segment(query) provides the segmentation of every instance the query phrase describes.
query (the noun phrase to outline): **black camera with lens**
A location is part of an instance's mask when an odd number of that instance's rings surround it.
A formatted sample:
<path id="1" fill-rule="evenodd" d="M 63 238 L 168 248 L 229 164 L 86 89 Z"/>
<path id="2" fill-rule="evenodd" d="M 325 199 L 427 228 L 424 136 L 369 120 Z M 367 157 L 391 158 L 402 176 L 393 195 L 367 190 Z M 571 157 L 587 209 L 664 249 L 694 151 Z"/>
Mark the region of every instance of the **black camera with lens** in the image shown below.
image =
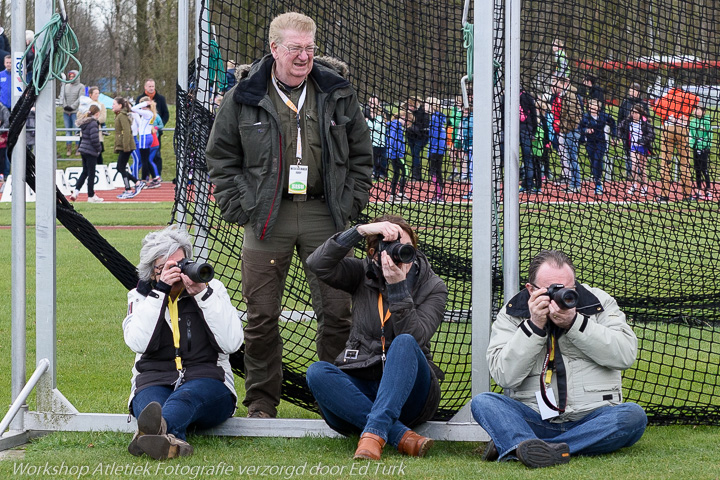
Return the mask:
<path id="1" fill-rule="evenodd" d="M 177 264 L 183 274 L 187 275 L 194 283 L 209 283 L 214 277 L 214 268 L 208 263 L 198 263 L 187 258 L 182 258 Z"/>
<path id="2" fill-rule="evenodd" d="M 381 240 L 379 243 L 379 252 L 385 251 L 396 265 L 412 263 L 416 257 L 416 249 L 410 244 L 401 243 L 399 237 L 396 240 L 388 242 Z"/>
<path id="3" fill-rule="evenodd" d="M 552 284 L 547 289 L 546 295 L 556 302 L 559 307 L 563 309 L 569 309 L 573 308 L 577 305 L 579 297 L 578 293 L 573 289 L 567 288 L 562 284 Z"/>

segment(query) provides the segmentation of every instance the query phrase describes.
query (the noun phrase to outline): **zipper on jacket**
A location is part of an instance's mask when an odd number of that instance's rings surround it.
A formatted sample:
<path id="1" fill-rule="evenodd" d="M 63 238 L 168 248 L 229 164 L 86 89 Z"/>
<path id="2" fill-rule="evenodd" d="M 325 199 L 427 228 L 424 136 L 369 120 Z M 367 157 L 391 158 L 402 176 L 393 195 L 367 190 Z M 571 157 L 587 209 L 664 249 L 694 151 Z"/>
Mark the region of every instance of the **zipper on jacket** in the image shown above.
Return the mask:
<path id="1" fill-rule="evenodd" d="M 276 183 L 276 187 L 273 199 L 269 213 L 265 223 L 263 227 L 262 233 L 260 237 L 261 240 L 265 238 L 266 231 L 277 199 L 278 187 L 281 181 L 282 177 L 283 166 L 282 151 L 282 136 L 283 135 L 279 134 L 279 156 L 278 175 Z"/>

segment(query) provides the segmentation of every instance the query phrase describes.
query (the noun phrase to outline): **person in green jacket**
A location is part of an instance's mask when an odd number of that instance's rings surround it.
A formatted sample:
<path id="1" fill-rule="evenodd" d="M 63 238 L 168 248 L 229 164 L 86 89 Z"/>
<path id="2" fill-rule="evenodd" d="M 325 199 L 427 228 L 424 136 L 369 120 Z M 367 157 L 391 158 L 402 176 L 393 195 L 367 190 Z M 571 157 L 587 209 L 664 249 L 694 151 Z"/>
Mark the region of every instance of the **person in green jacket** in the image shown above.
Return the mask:
<path id="1" fill-rule="evenodd" d="M 217 112 L 206 150 L 206 158 L 210 180 L 215 184 L 214 197 L 225 220 L 244 228 L 241 259 L 242 295 L 247 304 L 244 363 L 246 371 L 244 404 L 251 418 L 271 418 L 276 416 L 281 393 L 283 344 L 278 326 L 286 277 L 295 251 L 304 265 L 317 321 L 316 347 L 319 360 L 333 361 L 343 349 L 351 328 L 350 295 L 321 282 L 306 266 L 309 255 L 335 233 L 342 231 L 357 218 L 368 202 L 373 163 L 370 133 L 355 91 L 347 79 L 348 69 L 344 63 L 330 57 L 316 57 L 315 22 L 305 15 L 291 12 L 274 17 L 269 28 L 270 53 L 250 65 L 237 68 L 238 82 L 226 95 Z"/>
<path id="2" fill-rule="evenodd" d="M 698 105 L 694 110 L 689 126 L 690 146 L 693 152 L 694 158 L 694 166 L 697 186 L 694 198 L 699 199 L 712 199 L 712 195 L 708 170 L 708 162 L 711 144 L 712 144 L 712 129 L 710 120 L 705 114 L 705 107 Z M 705 187 L 703 190 L 703 179 L 705 182 Z"/>

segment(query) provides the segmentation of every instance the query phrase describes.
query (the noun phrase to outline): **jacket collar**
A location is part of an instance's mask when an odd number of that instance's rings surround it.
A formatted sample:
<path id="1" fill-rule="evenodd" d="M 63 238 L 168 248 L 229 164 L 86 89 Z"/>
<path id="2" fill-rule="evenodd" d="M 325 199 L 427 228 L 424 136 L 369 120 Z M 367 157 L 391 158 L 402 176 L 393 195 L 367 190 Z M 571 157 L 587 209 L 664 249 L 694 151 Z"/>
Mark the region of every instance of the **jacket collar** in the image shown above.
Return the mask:
<path id="1" fill-rule="evenodd" d="M 603 312 L 604 310 L 599 299 L 581 284 L 576 281 L 575 287 L 579 297 L 576 309 L 577 313 L 584 315 L 594 315 Z M 529 318 L 530 314 L 528 306 L 528 302 L 530 294 L 526 288 L 524 288 L 510 300 L 506 306 L 506 310 L 509 315 L 521 318 Z"/>
<path id="2" fill-rule="evenodd" d="M 269 54 L 250 65 L 238 67 L 236 74 L 239 78 L 233 97 L 236 103 L 256 105 L 267 95 L 267 85 L 275 59 Z M 315 83 L 320 92 L 329 93 L 337 89 L 350 86 L 350 82 L 341 75 L 347 75 L 347 65 L 340 61 L 331 57 L 316 57 L 313 62 L 313 67 L 309 76 Z"/>

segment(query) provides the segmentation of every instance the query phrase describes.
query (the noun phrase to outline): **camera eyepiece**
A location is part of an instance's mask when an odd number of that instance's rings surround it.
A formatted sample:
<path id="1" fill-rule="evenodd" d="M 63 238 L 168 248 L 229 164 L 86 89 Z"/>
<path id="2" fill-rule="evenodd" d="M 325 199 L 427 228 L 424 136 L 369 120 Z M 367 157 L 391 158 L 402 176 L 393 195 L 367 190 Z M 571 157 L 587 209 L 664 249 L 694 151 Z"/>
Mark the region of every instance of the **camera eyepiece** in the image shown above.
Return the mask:
<path id="1" fill-rule="evenodd" d="M 214 268 L 208 263 L 197 263 L 192 260 L 184 258 L 177 263 L 177 265 L 183 274 L 187 275 L 193 282 L 200 283 L 209 283 L 214 277 Z"/>
<path id="2" fill-rule="evenodd" d="M 573 308 L 577 305 L 579 297 L 578 293 L 573 289 L 567 288 L 562 284 L 552 284 L 547 289 L 546 295 L 550 296 L 550 298 L 556 302 L 561 309 L 569 309 Z"/>

